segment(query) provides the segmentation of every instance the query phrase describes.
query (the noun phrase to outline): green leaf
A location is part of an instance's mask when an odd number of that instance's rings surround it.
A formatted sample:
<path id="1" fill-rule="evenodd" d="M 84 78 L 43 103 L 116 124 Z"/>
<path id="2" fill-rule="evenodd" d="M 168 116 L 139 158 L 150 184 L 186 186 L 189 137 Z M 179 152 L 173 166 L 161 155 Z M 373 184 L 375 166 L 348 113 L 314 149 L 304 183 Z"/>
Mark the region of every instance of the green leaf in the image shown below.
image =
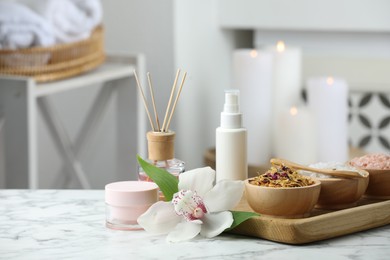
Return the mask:
<path id="1" fill-rule="evenodd" d="M 224 231 L 228 231 L 233 229 L 245 221 L 253 217 L 260 216 L 258 213 L 252 212 L 233 211 L 232 211 L 231 211 L 234 220 L 230 228 L 229 228 Z"/>
<path id="2" fill-rule="evenodd" d="M 148 176 L 157 184 L 164 195 L 166 201 L 171 201 L 175 193 L 178 192 L 178 179 L 174 176 L 165 170 L 161 168 L 159 168 L 151 164 L 150 164 L 137 155 L 137 158 L 138 162 Z"/>

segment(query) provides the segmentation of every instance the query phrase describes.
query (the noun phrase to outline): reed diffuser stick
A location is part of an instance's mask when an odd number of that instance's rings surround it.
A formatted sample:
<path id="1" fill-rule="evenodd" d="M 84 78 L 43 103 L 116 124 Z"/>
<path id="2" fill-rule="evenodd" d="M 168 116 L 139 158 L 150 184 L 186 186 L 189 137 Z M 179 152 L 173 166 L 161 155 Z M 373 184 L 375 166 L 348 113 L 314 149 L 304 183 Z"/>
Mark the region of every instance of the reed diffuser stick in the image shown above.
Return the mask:
<path id="1" fill-rule="evenodd" d="M 168 130 L 169 128 L 170 123 L 176 107 L 178 99 L 179 99 L 182 89 L 183 86 L 186 78 L 187 72 L 185 72 L 177 94 L 173 107 L 171 111 L 169 119 L 165 130 Z"/>
<path id="2" fill-rule="evenodd" d="M 141 93 L 143 101 L 144 106 L 148 116 L 151 127 L 153 131 L 156 131 L 154 125 L 152 121 L 148 107 L 146 103 L 146 99 L 143 91 L 138 78 L 136 71 L 134 69 L 133 73 L 134 71 L 135 80 L 136 78 L 137 85 Z"/>
<path id="3" fill-rule="evenodd" d="M 172 88 L 169 101 L 167 106 L 165 115 L 162 127 L 162 132 L 165 132 L 165 126 L 167 122 L 169 110 L 171 105 L 172 100 L 174 92 L 176 88 L 178 78 L 180 73 L 180 69 L 178 69 L 176 75 Z"/>
<path id="4" fill-rule="evenodd" d="M 151 80 L 150 74 L 148 71 L 147 75 L 149 86 L 150 91 L 151 95 L 153 108 L 154 110 L 155 118 L 157 126 L 157 130 L 160 131 L 161 131 L 159 120 L 157 112 L 156 107 L 154 96 L 154 92 L 153 87 Z"/>

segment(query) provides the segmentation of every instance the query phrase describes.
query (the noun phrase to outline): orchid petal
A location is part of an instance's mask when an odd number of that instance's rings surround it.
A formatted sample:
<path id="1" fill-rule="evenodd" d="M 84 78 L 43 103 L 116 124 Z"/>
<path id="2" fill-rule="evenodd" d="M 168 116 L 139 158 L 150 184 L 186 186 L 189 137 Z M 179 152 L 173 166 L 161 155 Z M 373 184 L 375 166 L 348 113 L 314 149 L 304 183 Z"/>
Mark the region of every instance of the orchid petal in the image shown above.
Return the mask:
<path id="1" fill-rule="evenodd" d="M 179 182 L 178 186 L 179 190 L 189 190 L 196 191 L 199 196 L 202 197 L 209 191 L 212 189 L 214 180 L 215 180 L 215 171 L 209 167 L 203 167 L 205 168 L 200 168 L 185 172 L 179 175 Z"/>
<path id="2" fill-rule="evenodd" d="M 178 224 L 177 224 L 173 231 L 168 234 L 167 239 L 168 242 L 177 242 L 191 239 L 198 235 L 201 229 L 202 223 L 202 221 L 197 220 L 189 222 L 185 221 Z"/>
<path id="3" fill-rule="evenodd" d="M 205 205 L 208 212 L 217 212 L 229 210 L 233 209 L 240 201 L 242 197 L 244 189 L 244 181 L 239 181 L 221 180 L 203 197 L 203 201 Z"/>
<path id="4" fill-rule="evenodd" d="M 181 221 L 182 217 L 177 216 L 173 208 L 173 205 L 169 202 L 158 201 L 158 202 L 154 204 L 143 214 L 137 219 L 138 224 L 148 232 L 155 234 L 166 234 L 173 230 L 177 224 Z"/>
<path id="5" fill-rule="evenodd" d="M 231 226 L 233 222 L 233 218 L 232 213 L 228 211 L 227 211 L 222 212 L 209 214 L 206 214 L 204 218 L 202 219 L 204 223 L 203 224 L 201 229 L 200 234 L 205 237 L 210 238 L 214 237 L 222 233 L 223 231 Z"/>

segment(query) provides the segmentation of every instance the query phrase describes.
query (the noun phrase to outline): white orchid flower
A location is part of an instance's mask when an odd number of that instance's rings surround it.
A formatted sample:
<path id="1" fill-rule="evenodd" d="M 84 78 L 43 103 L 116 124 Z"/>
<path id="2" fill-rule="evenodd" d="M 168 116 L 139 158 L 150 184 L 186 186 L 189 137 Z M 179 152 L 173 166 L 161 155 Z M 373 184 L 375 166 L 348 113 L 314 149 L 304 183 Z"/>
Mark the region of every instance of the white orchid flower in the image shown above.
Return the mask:
<path id="1" fill-rule="evenodd" d="M 167 239 L 168 242 L 176 242 L 191 239 L 199 235 L 210 238 L 218 235 L 231 226 L 233 222 L 233 218 L 232 214 L 229 210 L 235 207 L 239 202 L 242 196 L 244 188 L 244 181 L 231 181 L 225 180 L 218 182 L 213 188 L 213 183 L 215 179 L 215 171 L 208 167 L 193 170 L 183 173 L 179 177 L 178 192 L 174 194 L 172 201 L 168 202 L 160 201 L 154 204 L 142 215 L 138 219 L 138 223 L 148 232 L 156 234 L 168 234 Z"/>

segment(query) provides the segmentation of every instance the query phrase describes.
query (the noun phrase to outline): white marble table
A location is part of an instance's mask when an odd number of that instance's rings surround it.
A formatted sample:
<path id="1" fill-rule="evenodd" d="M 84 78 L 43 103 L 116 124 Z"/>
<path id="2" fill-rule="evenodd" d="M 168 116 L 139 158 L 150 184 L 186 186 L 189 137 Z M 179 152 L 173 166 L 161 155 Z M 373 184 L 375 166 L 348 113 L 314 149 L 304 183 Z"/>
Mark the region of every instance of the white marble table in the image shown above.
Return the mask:
<path id="1" fill-rule="evenodd" d="M 0 259 L 172 259 L 288 259 L 370 259 L 390 259 L 390 225 L 342 237 L 305 245 L 295 246 L 282 244 L 255 238 L 225 234 L 212 239 L 199 238 L 191 241 L 174 244 L 167 244 L 164 236 L 153 236 L 143 231 L 118 231 L 107 229 L 105 223 L 104 191 L 100 190 L 0 190 Z"/>

